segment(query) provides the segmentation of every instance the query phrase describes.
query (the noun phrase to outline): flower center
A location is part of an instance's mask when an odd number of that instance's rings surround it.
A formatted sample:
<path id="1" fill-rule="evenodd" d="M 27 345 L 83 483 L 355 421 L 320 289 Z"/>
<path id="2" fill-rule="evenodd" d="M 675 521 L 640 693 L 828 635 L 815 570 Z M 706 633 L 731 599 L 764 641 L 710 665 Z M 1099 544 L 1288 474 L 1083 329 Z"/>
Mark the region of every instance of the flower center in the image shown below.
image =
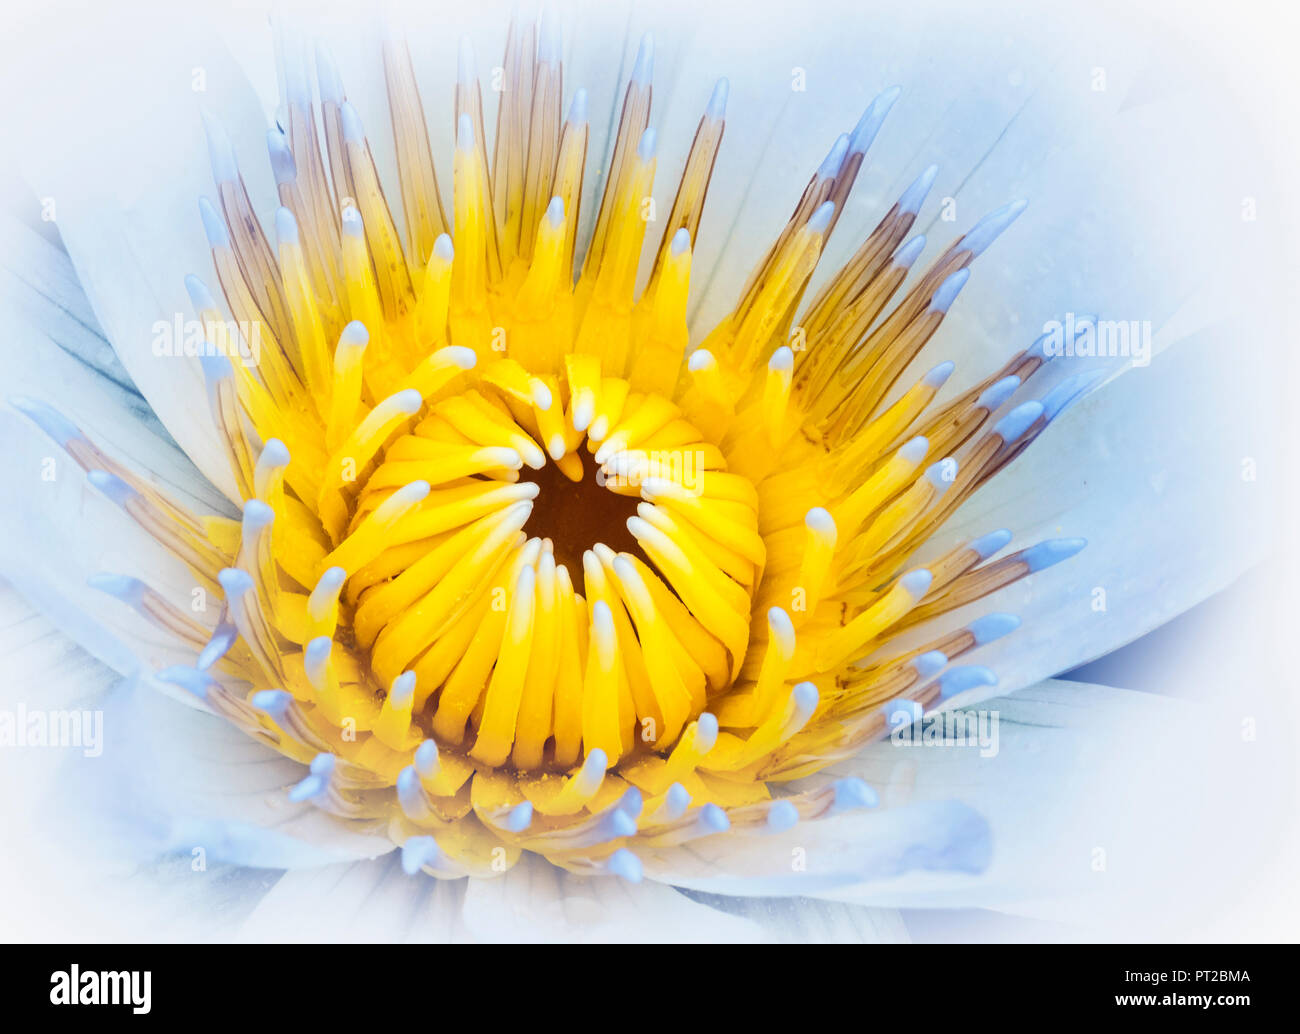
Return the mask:
<path id="1" fill-rule="evenodd" d="M 734 679 L 748 644 L 750 613 L 764 558 L 752 483 L 726 470 L 722 454 L 669 399 L 619 378 L 591 379 L 566 373 L 511 392 L 475 387 L 432 402 L 421 417 L 359 467 L 356 493 L 343 484 L 342 543 L 322 562 L 344 570 L 343 604 L 351 610 L 351 634 L 341 638 L 363 655 L 379 691 L 387 690 L 384 712 L 408 708 L 411 723 L 483 765 L 567 769 L 598 748 L 609 765 L 634 753 L 663 753 Z"/>
<path id="2" fill-rule="evenodd" d="M 629 553 L 648 563 L 648 559 L 627 526 L 628 519 L 636 516 L 641 497 L 639 491 L 627 494 L 617 476 L 609 477 L 591 458 L 578 456 L 582 473 L 578 480 L 571 479 L 554 463 L 548 463 L 540 470 L 522 469 L 520 482 L 538 485 L 538 492 L 532 514 L 526 526 L 529 533 L 552 543 L 556 563 L 565 567 L 571 573 L 582 570 L 584 553 L 600 545 L 619 553 Z"/>

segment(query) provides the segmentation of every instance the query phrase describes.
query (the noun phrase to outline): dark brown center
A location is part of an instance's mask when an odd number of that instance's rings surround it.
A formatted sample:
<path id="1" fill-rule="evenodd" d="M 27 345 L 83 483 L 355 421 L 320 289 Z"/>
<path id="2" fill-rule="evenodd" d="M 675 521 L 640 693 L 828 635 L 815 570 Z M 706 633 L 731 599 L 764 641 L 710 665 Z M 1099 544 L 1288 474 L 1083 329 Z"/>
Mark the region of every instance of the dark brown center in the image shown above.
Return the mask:
<path id="1" fill-rule="evenodd" d="M 555 463 L 549 462 L 539 471 L 525 467 L 520 472 L 521 481 L 536 483 L 540 489 L 526 527 L 528 535 L 552 539 L 556 563 L 565 565 L 576 584 L 581 585 L 582 553 L 601 542 L 616 552 L 628 552 L 648 563 L 647 558 L 627 528 L 627 518 L 635 516 L 640 496 L 620 494 L 597 482 L 598 467 L 584 447 L 576 452 L 583 464 L 583 478 L 575 482 L 566 477 Z"/>

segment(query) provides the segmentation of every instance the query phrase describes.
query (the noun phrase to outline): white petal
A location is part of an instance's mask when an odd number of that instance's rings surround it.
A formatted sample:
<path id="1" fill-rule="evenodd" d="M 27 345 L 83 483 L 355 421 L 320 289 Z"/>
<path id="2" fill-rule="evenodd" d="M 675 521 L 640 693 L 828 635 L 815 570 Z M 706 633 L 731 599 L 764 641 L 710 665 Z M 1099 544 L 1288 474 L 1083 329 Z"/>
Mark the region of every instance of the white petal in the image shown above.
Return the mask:
<path id="1" fill-rule="evenodd" d="M 763 927 L 766 939 L 779 943 L 896 944 L 910 942 L 907 926 L 897 910 L 890 908 L 868 908 L 839 902 L 799 897 L 743 897 L 708 894 L 696 891 L 682 891 L 692 900 L 746 919 Z"/>
<path id="2" fill-rule="evenodd" d="M 87 581 L 93 574 L 106 573 L 138 577 L 185 614 L 209 627 L 215 624 L 219 601 L 203 592 L 188 569 L 144 531 L 127 514 L 92 487 L 77 464 L 17 410 L 6 406 L 0 413 L 6 447 L 0 457 L 0 476 L 13 490 L 0 522 L 0 573 L 32 603 L 50 617 L 64 633 L 124 676 L 194 662 L 194 652 L 121 602 L 89 586 Z M 205 603 L 203 609 L 195 610 L 195 600 Z"/>
<path id="3" fill-rule="evenodd" d="M 898 912 L 813 899 L 733 898 L 684 893 L 656 883 L 629 884 L 613 877 L 578 878 L 529 855 L 500 878 L 447 880 L 405 875 L 396 855 L 380 860 L 289 871 L 277 881 L 239 930 L 239 938 L 253 941 L 334 942 L 338 941 L 459 943 L 469 940 L 512 943 L 557 942 L 666 942 L 901 943 L 908 937 Z"/>
<path id="4" fill-rule="evenodd" d="M 7 744 L 0 752 L 0 782 L 11 791 L 0 797 L 0 823 L 6 831 L 6 847 L 0 854 L 0 880 L 9 891 L 3 926 L 6 936 L 27 941 L 147 940 L 152 941 L 212 939 L 243 915 L 266 889 L 266 874 L 220 863 L 215 857 L 199 865 L 191 854 L 145 859 L 118 841 L 116 832 L 88 816 L 80 786 L 103 775 L 101 750 L 117 731 L 111 723 L 95 728 L 92 718 L 91 736 L 68 748 Z M 118 676 L 69 640 L 7 586 L 0 586 L 0 706 L 13 721 L 34 712 L 70 714 L 101 713 Z"/>
<path id="5" fill-rule="evenodd" d="M 1267 842 L 1265 805 L 1250 803 L 1255 769 L 1241 753 L 1240 716 L 1155 695 L 1056 680 L 981 705 L 986 714 L 998 713 L 994 753 L 972 746 L 905 746 L 889 741 L 874 744 L 827 774 L 857 776 L 880 790 L 883 808 L 927 800 L 958 800 L 973 808 L 990 824 L 992 855 L 982 873 L 951 878 L 940 874 L 831 889 L 825 895 L 866 905 L 991 908 L 1106 929 L 1113 936 L 1151 936 L 1153 931 L 1191 926 L 1190 900 L 1207 909 L 1223 906 Z"/>
<path id="6" fill-rule="evenodd" d="M 936 625 L 956 627 L 984 613 L 1007 610 L 1023 619 L 1020 629 L 971 656 L 971 661 L 993 668 L 999 685 L 981 691 L 983 696 L 1000 695 L 1067 670 L 1132 641 L 1226 586 L 1262 556 L 1267 546 L 1271 493 L 1266 483 L 1242 479 L 1246 457 L 1266 467 L 1270 446 L 1245 410 L 1246 403 L 1224 386 L 1231 374 L 1222 371 L 1218 341 L 1202 339 L 1161 354 L 1152 365 L 1110 382 L 1067 411 L 1018 459 L 964 506 L 925 552 L 932 554 L 1002 527 L 1015 532 L 1009 552 L 1046 538 L 1085 537 L 1089 543 L 1081 553 L 957 612 Z M 971 703 L 979 694 L 953 700 Z"/>
<path id="7" fill-rule="evenodd" d="M 465 901 L 464 923 L 475 940 L 491 942 L 675 942 L 705 940 L 712 942 L 753 942 L 765 939 L 761 926 L 694 902 L 669 887 L 651 882 L 632 884 L 617 878 L 573 876 L 530 854 L 497 879 L 470 879 Z"/>
<path id="8" fill-rule="evenodd" d="M 176 440 L 208 479 L 233 499 L 233 481 L 208 412 L 205 389 L 197 360 L 153 354 L 154 324 L 194 318 L 182 279 L 192 271 L 216 287 L 196 205 L 200 195 L 213 193 L 200 112 L 209 111 L 228 128 L 255 197 L 273 198 L 269 168 L 262 158 L 266 122 L 255 95 L 210 29 L 194 18 L 147 19 L 148 31 L 125 33 L 108 12 L 87 12 L 86 17 L 27 36 L 15 72 L 45 84 L 16 119 L 12 138 L 23 175 L 38 197 L 51 199 L 63 240 L 97 319 L 130 376 Z M 63 57 L 53 59 L 54 38 Z M 205 88 L 193 88 L 201 72 Z"/>
<path id="9" fill-rule="evenodd" d="M 807 783 L 839 775 L 863 778 L 881 794 L 880 807 L 799 824 L 779 836 L 726 836 L 697 841 L 687 850 L 639 851 L 648 877 L 720 894 L 806 894 L 881 907 L 985 907 L 1090 925 L 1135 936 L 1188 924 L 1187 900 L 1212 898 L 1221 908 L 1237 879 L 1246 879 L 1267 845 L 1267 804 L 1252 793 L 1262 765 L 1244 763 L 1239 715 L 1145 694 L 1057 680 L 987 703 L 984 711 L 998 713 L 997 738 L 980 745 L 923 747 L 882 741 Z"/>
<path id="10" fill-rule="evenodd" d="M 906 941 L 906 931 L 897 912 L 811 899 L 729 898 L 679 892 L 658 884 L 633 885 L 614 878 L 578 879 L 530 855 L 500 878 L 447 880 L 405 875 L 396 855 L 379 860 L 287 871 L 239 928 L 238 939 L 261 942 L 410 942 L 459 943 L 471 940 L 511 943 L 554 942 L 674 942 L 897 943 Z"/>
<path id="11" fill-rule="evenodd" d="M 221 718 L 182 705 L 133 680 L 123 680 L 96 704 L 102 731 L 95 750 L 48 752 L 53 756 L 34 778 L 13 784 L 31 786 L 30 800 L 61 820 L 54 829 L 33 810 L 34 829 L 51 837 L 69 854 L 80 842 L 112 864 L 141 863 L 169 853 L 244 866 L 280 868 L 377 857 L 394 849 L 383 832 L 351 826 L 307 804 L 289 802 L 287 790 L 305 774 L 305 769 L 253 740 Z M 41 764 L 39 750 L 25 753 L 31 765 Z"/>
<path id="12" fill-rule="evenodd" d="M 362 942 L 385 943 L 411 942 L 430 943 L 463 943 L 469 939 L 461 918 L 467 880 L 435 880 L 424 875 L 408 876 L 403 872 L 397 854 L 377 860 L 286 871 L 239 929 L 239 940 L 258 942 L 325 943 Z"/>
<path id="13" fill-rule="evenodd" d="M 990 857 L 990 831 L 983 817 L 963 803 L 944 800 L 913 803 L 834 815 L 823 819 L 799 823 L 785 832 L 766 835 L 744 835 L 734 832 L 693 841 L 687 847 L 665 848 L 636 847 L 647 878 L 689 889 L 738 896 L 832 896 L 862 884 L 910 887 L 915 884 L 975 886 Z M 890 906 L 893 902 L 881 900 L 869 903 Z"/>
<path id="14" fill-rule="evenodd" d="M 136 576 L 203 625 L 215 622 L 216 607 L 194 610 L 194 579 L 187 569 L 88 483 L 82 470 L 60 446 L 56 428 L 41 428 L 18 407 L 27 399 L 49 405 L 103 449 L 197 513 L 225 510 L 225 501 L 174 444 L 135 390 L 101 335 L 66 254 L 27 224 L 7 219 L 5 231 L 23 274 L 1 269 L 0 314 L 25 346 L 4 350 L 0 365 L 9 401 L 0 414 L 8 447 L 0 459 L 0 473 L 14 490 L 12 504 L 3 511 L 0 571 L 69 635 L 122 674 L 192 662 L 193 654 L 123 604 L 86 585 L 89 576 L 104 573 Z"/>
<path id="15" fill-rule="evenodd" d="M 52 405 L 108 452 L 164 487 L 174 498 L 199 512 L 229 510 L 227 503 L 178 447 L 137 390 L 100 329 L 68 254 L 28 221 L 0 215 L 0 225 L 12 263 L 0 269 L 0 315 L 17 345 L 0 353 L 0 366 L 7 398 L 26 395 Z"/>
<path id="16" fill-rule="evenodd" d="M 848 132 L 873 96 L 894 83 L 903 91 L 876 139 L 821 267 L 823 277 L 852 252 L 909 183 L 932 161 L 940 170 L 914 231 L 927 233 L 931 258 L 986 213 L 1017 197 L 1029 200 L 1029 209 L 977 264 L 971 282 L 923 362 L 956 359 L 959 368 L 949 388 L 956 392 L 1040 334 L 1043 322 L 1070 311 L 1152 321 L 1159 347 L 1177 336 L 1227 318 L 1250 318 L 1250 271 L 1265 263 L 1275 240 L 1244 232 L 1235 203 L 1266 155 L 1217 77 L 1206 75 L 1200 54 L 1126 21 L 1120 30 L 1098 11 L 1064 25 L 1047 10 L 1028 21 L 1014 7 L 957 4 L 873 7 L 867 20 L 853 0 L 819 4 L 815 17 L 796 7 L 741 19 L 725 0 L 704 0 L 638 13 L 637 26 L 679 22 L 690 27 L 689 39 L 662 47 L 672 91 L 654 118 L 666 147 L 684 147 L 714 77 L 731 78 L 727 135 L 719 158 L 695 260 L 711 280 L 697 278 L 692 304 L 696 332 L 705 332 L 726 312 L 755 260 L 783 225 L 809 176 L 839 132 Z M 661 161 L 660 191 L 671 192 L 667 164 Z M 1217 140 L 1213 155 L 1204 155 L 1206 138 Z"/>
<path id="17" fill-rule="evenodd" d="M 9 446 L 0 462 L 8 484 L 29 484 L 6 512 L 4 534 L 0 546 L 0 571 L 26 598 L 50 616 L 61 630 L 124 675 L 193 660 L 170 635 L 161 633 L 127 607 L 88 587 L 86 578 L 97 572 L 140 574 L 172 601 L 189 600 L 193 579 L 185 569 L 115 507 L 91 488 L 78 466 L 47 442 L 35 440 L 35 432 L 11 410 L 0 415 Z M 53 461 L 57 479 L 48 483 L 39 479 L 45 461 Z"/>
<path id="18" fill-rule="evenodd" d="M 0 474 L 13 489 L 12 502 L 0 516 L 0 573 L 81 645 L 122 674 L 193 663 L 194 653 L 121 602 L 86 584 L 91 575 L 108 574 L 136 577 L 202 626 L 214 625 L 219 601 L 196 595 L 195 580 L 186 567 L 87 482 L 85 473 L 60 445 L 69 425 L 77 428 L 99 447 L 195 513 L 230 513 L 229 505 L 175 445 L 134 388 L 100 333 L 67 255 L 30 225 L 6 218 L 5 231 L 23 274 L 0 268 L 0 316 L 25 346 L 2 350 L 0 365 L 8 401 L 0 411 L 7 447 L 0 459 Z M 52 407 L 33 420 L 31 404 Z"/>
<path id="19" fill-rule="evenodd" d="M 284 867 L 380 856 L 394 847 L 383 832 L 361 832 L 312 806 L 289 802 L 286 791 L 306 774 L 304 767 L 255 742 L 229 723 L 206 712 L 185 708 L 145 687 L 133 687 L 118 718 L 123 728 L 109 744 L 122 764 L 123 791 L 131 793 L 128 800 L 118 800 L 123 819 L 149 821 L 163 850 L 189 850 L 202 845 L 210 856 L 246 865 Z"/>

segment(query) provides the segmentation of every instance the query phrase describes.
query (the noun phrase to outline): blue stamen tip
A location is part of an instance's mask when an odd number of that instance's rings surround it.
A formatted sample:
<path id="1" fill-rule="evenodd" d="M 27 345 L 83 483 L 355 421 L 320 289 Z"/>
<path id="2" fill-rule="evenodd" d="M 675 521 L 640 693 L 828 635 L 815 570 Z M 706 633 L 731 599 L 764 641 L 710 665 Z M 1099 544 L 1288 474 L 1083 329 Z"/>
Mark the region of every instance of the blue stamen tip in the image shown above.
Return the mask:
<path id="1" fill-rule="evenodd" d="M 389 698 L 395 708 L 405 708 L 413 698 L 416 686 L 416 674 L 412 671 L 406 671 L 396 677 L 390 689 Z"/>
<path id="2" fill-rule="evenodd" d="M 233 147 L 227 133 L 215 117 L 205 111 L 201 115 L 207 141 L 214 181 L 219 184 L 236 180 L 238 176 L 237 166 Z"/>
<path id="3" fill-rule="evenodd" d="M 927 468 L 924 476 L 939 493 L 944 493 L 956 479 L 959 469 L 958 461 L 953 457 L 946 457 Z"/>
<path id="4" fill-rule="evenodd" d="M 533 816 L 533 805 L 529 801 L 524 801 L 514 807 L 508 814 L 503 824 L 503 828 L 512 833 L 520 833 L 526 830 L 531 824 Z"/>
<path id="5" fill-rule="evenodd" d="M 1045 415 L 1048 421 L 1054 420 L 1062 412 L 1076 401 L 1086 395 L 1105 374 L 1104 370 L 1095 370 L 1089 372 L 1077 374 L 1064 380 L 1053 388 L 1042 400 Z"/>
<path id="6" fill-rule="evenodd" d="M 867 152 L 889 112 L 901 93 L 901 87 L 896 85 L 885 90 L 874 99 L 861 117 L 852 134 L 852 153 L 858 154 Z"/>
<path id="7" fill-rule="evenodd" d="M 715 715 L 709 712 L 702 712 L 697 721 L 697 738 L 703 744 L 707 744 L 710 750 L 716 741 L 718 733 L 718 721 Z"/>
<path id="8" fill-rule="evenodd" d="M 297 803 L 313 799 L 325 791 L 325 781 L 314 775 L 309 775 L 291 788 L 288 795 L 290 801 Z"/>
<path id="9" fill-rule="evenodd" d="M 917 436 L 905 443 L 898 451 L 897 455 L 905 461 L 913 465 L 919 464 L 929 452 L 929 440 L 923 436 Z"/>
<path id="10" fill-rule="evenodd" d="M 179 686 L 185 689 L 201 700 L 206 700 L 209 686 L 215 681 L 204 672 L 194 668 L 183 666 L 174 666 L 156 672 L 156 678 L 161 681 Z"/>
<path id="11" fill-rule="evenodd" d="M 227 599 L 233 599 L 241 596 L 253 588 L 253 581 L 250 575 L 246 572 L 237 568 L 227 568 L 218 573 L 218 579 L 219 583 L 225 592 Z"/>
<path id="12" fill-rule="evenodd" d="M 638 143 L 637 153 L 639 158 L 643 161 L 649 161 L 654 157 L 656 148 L 656 142 L 657 138 L 655 129 L 651 126 L 643 132 Z"/>
<path id="13" fill-rule="evenodd" d="M 936 390 L 944 385 L 951 375 L 955 368 L 955 363 L 951 361 L 945 361 L 928 372 L 923 379 L 923 383 L 930 388 Z"/>
<path id="14" fill-rule="evenodd" d="M 947 313 L 949 309 L 971 275 L 969 268 L 964 268 L 950 275 L 943 281 L 932 297 L 930 307 L 932 311 Z"/>
<path id="15" fill-rule="evenodd" d="M 918 212 L 930 190 L 937 175 L 938 165 L 932 164 L 920 174 L 917 178 L 905 191 L 898 202 L 900 211 L 914 214 Z"/>
<path id="16" fill-rule="evenodd" d="M 271 438 L 266 441 L 259 457 L 259 462 L 263 462 L 275 468 L 285 467 L 289 464 L 291 457 L 286 445 L 279 438 Z"/>
<path id="17" fill-rule="evenodd" d="M 631 883 L 639 883 L 643 876 L 643 869 L 639 858 L 626 848 L 621 848 L 610 855 L 607 861 L 607 868 L 609 872 Z"/>
<path id="18" fill-rule="evenodd" d="M 634 819 L 640 816 L 644 806 L 643 795 L 637 787 L 631 786 L 621 797 L 616 806 L 619 810 L 627 814 Z"/>
<path id="19" fill-rule="evenodd" d="M 414 875 L 426 865 L 431 864 L 439 857 L 440 851 L 434 838 L 426 835 L 413 837 L 407 840 L 402 847 L 402 858 L 401 862 L 403 870 L 407 875 Z"/>
<path id="20" fill-rule="evenodd" d="M 319 93 L 322 103 L 342 104 L 344 100 L 344 90 L 334 62 L 328 48 L 323 44 L 318 42 L 315 47 L 316 67 Z"/>
<path id="21" fill-rule="evenodd" d="M 277 185 L 293 184 L 297 175 L 296 165 L 286 136 L 281 130 L 273 128 L 267 131 L 266 137 L 269 158 Z"/>
<path id="22" fill-rule="evenodd" d="M 793 827 L 798 821 L 799 816 L 796 806 L 789 800 L 774 800 L 769 807 L 766 818 L 767 828 L 770 833 L 780 833 Z"/>
<path id="23" fill-rule="evenodd" d="M 729 93 L 729 80 L 724 77 L 717 81 L 710 97 L 706 111 L 706 116 L 715 121 L 722 120 L 725 116 L 726 107 Z"/>
<path id="24" fill-rule="evenodd" d="M 921 654 L 914 658 L 911 663 L 913 668 L 922 680 L 927 680 L 931 678 L 944 668 L 948 662 L 948 658 L 942 651 L 932 650 Z"/>
<path id="25" fill-rule="evenodd" d="M 996 382 L 983 392 L 976 401 L 976 407 L 992 412 L 1001 407 L 1021 385 L 1021 378 L 1015 375 L 1011 375 Z"/>
<path id="26" fill-rule="evenodd" d="M 264 690 L 254 693 L 251 699 L 252 706 L 266 713 L 275 719 L 282 717 L 288 710 L 293 698 L 291 694 L 283 690 Z"/>
<path id="27" fill-rule="evenodd" d="M 198 357 L 206 383 L 210 388 L 218 385 L 222 382 L 233 378 L 233 365 L 227 356 L 219 354 L 205 354 Z"/>
<path id="28" fill-rule="evenodd" d="M 810 715 L 816 708 L 819 702 L 820 696 L 818 689 L 812 682 L 805 681 L 798 684 L 790 691 L 798 711 Z"/>
<path id="29" fill-rule="evenodd" d="M 730 829 L 730 821 L 725 811 L 714 803 L 708 803 L 701 808 L 697 820 L 701 830 L 707 833 L 723 833 Z"/>
<path id="30" fill-rule="evenodd" d="M 881 713 L 885 720 L 887 727 L 891 729 L 908 726 L 920 719 L 923 713 L 923 708 L 917 701 L 905 698 L 897 698 L 888 702 L 881 707 Z"/>
<path id="31" fill-rule="evenodd" d="M 306 668 L 310 672 L 323 666 L 329 658 L 332 651 L 333 641 L 330 636 L 321 636 L 309 641 L 304 650 L 304 663 Z"/>
<path id="32" fill-rule="evenodd" d="M 1027 206 L 1027 201 L 1020 200 L 1008 204 L 985 216 L 961 240 L 961 248 L 970 251 L 976 256 L 982 254 L 1004 230 L 1008 228 Z"/>
<path id="33" fill-rule="evenodd" d="M 877 793 L 861 779 L 853 777 L 838 780 L 833 784 L 834 794 L 833 810 L 837 812 L 850 809 L 875 807 L 879 801 Z"/>
<path id="34" fill-rule="evenodd" d="M 332 592 L 340 586 L 346 578 L 346 573 L 343 568 L 335 566 L 326 570 L 321 576 L 317 583 L 317 588 L 323 592 Z"/>
<path id="35" fill-rule="evenodd" d="M 60 445 L 66 445 L 68 441 L 84 437 L 79 429 L 61 413 L 44 402 L 20 394 L 9 398 L 10 403 L 34 422 L 48 435 Z"/>
<path id="36" fill-rule="evenodd" d="M 193 274 L 187 274 L 184 280 L 185 286 L 193 306 L 197 310 L 217 309 L 217 304 L 214 297 L 202 280 Z"/>
<path id="37" fill-rule="evenodd" d="M 1030 401 L 1015 407 L 994 426 L 993 431 L 1009 444 L 1017 440 L 1036 422 L 1043 412 L 1043 405 L 1037 401 Z"/>
<path id="38" fill-rule="evenodd" d="M 922 235 L 917 235 L 898 247 L 893 256 L 892 260 L 895 265 L 904 269 L 910 269 L 926 246 L 926 237 Z"/>
<path id="39" fill-rule="evenodd" d="M 807 226 L 811 233 L 824 233 L 828 228 L 835 211 L 835 203 L 831 201 L 825 201 L 818 207 L 808 221 Z"/>
<path id="40" fill-rule="evenodd" d="M 642 38 L 640 42 L 631 78 L 633 83 L 640 85 L 645 85 L 649 83 L 653 74 L 653 61 L 654 53 L 653 36 L 647 32 Z"/>
<path id="41" fill-rule="evenodd" d="M 607 828 L 610 840 L 634 836 L 637 830 L 637 823 L 634 817 L 623 811 L 616 808 L 610 815 L 607 821 Z"/>
<path id="42" fill-rule="evenodd" d="M 228 247 L 230 243 L 229 232 L 222 217 L 210 201 L 205 197 L 200 197 L 198 203 L 205 234 L 211 247 Z"/>
<path id="43" fill-rule="evenodd" d="M 908 572 L 899 578 L 898 585 L 904 589 L 908 594 L 918 599 L 928 591 L 932 582 L 932 574 L 929 570 L 921 568 Z"/>
<path id="44" fill-rule="evenodd" d="M 585 88 L 578 88 L 574 93 L 567 116 L 568 123 L 575 126 L 581 125 L 587 121 L 588 113 L 587 93 Z"/>
<path id="45" fill-rule="evenodd" d="M 582 773 L 585 777 L 593 778 L 604 773 L 607 767 L 607 757 L 602 748 L 595 748 L 588 753 L 584 762 Z"/>
<path id="46" fill-rule="evenodd" d="M 841 134 L 835 141 L 827 155 L 819 167 L 816 174 L 819 179 L 827 179 L 832 178 L 838 174 L 848 152 L 850 137 L 846 134 Z"/>
<path id="47" fill-rule="evenodd" d="M 100 470 L 88 471 L 87 478 L 90 483 L 114 503 L 118 505 L 123 505 L 129 500 L 137 496 L 136 491 L 122 479 L 110 473 Z"/>
<path id="48" fill-rule="evenodd" d="M 439 756 L 436 741 L 429 739 L 422 742 L 416 750 L 414 756 L 414 764 L 416 771 L 422 774 L 431 774 L 437 765 Z"/>
<path id="49" fill-rule="evenodd" d="M 539 30 L 537 59 L 539 63 L 546 64 L 558 63 L 561 59 L 561 48 L 562 44 L 559 23 L 554 10 L 547 4 L 542 11 Z"/>
<path id="50" fill-rule="evenodd" d="M 1005 529 L 1000 529 L 975 539 L 968 547 L 977 553 L 981 561 L 987 559 L 1005 547 L 1012 540 L 1012 533 Z"/>
<path id="51" fill-rule="evenodd" d="M 252 499 L 245 503 L 243 511 L 242 530 L 244 535 L 254 534 L 274 522 L 275 514 L 272 508 L 266 503 L 260 500 Z"/>
<path id="52" fill-rule="evenodd" d="M 276 210 L 275 217 L 275 229 L 278 242 L 282 245 L 299 245 L 299 235 L 297 222 L 291 210 L 286 207 L 281 207 Z"/>
<path id="53" fill-rule="evenodd" d="M 142 605 L 147 586 L 140 580 L 129 576 L 109 573 L 96 573 L 86 580 L 88 586 L 118 599 L 134 607 Z"/>
<path id="54" fill-rule="evenodd" d="M 1083 538 L 1048 539 L 1027 549 L 1021 554 L 1020 559 L 1029 565 L 1030 572 L 1037 572 L 1073 556 L 1086 546 L 1087 540 Z"/>
<path id="55" fill-rule="evenodd" d="M 938 681 L 940 699 L 946 699 L 964 691 L 980 686 L 991 686 L 997 684 L 997 678 L 991 670 L 982 666 L 961 666 L 953 669 L 941 676 Z"/>
<path id="56" fill-rule="evenodd" d="M 968 630 L 974 636 L 976 645 L 985 645 L 1009 634 L 1017 629 L 1022 623 L 1018 616 L 1008 613 L 995 612 L 978 618 L 968 626 Z"/>
<path id="57" fill-rule="evenodd" d="M 238 638 L 238 632 L 234 625 L 226 623 L 218 626 L 208 642 L 199 653 L 196 662 L 196 666 L 199 670 L 206 671 L 219 660 L 226 655 Z"/>
<path id="58" fill-rule="evenodd" d="M 399 773 L 395 782 L 395 788 L 399 804 L 404 814 L 414 821 L 420 821 L 428 815 L 429 807 L 417 772 L 414 766 L 405 766 Z"/>
<path id="59" fill-rule="evenodd" d="M 673 821 L 681 817 L 690 805 L 691 795 L 680 782 L 674 782 L 667 792 L 662 806 L 663 810 L 662 819 L 666 821 Z"/>

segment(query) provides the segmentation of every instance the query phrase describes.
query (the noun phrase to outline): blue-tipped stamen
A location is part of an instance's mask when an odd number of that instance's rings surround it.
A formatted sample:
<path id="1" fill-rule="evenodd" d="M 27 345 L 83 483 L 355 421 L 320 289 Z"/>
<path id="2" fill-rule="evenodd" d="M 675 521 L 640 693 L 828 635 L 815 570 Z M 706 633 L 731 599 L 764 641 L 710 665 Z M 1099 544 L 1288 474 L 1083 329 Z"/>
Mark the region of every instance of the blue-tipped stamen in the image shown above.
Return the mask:
<path id="1" fill-rule="evenodd" d="M 784 832 L 797 824 L 799 817 L 797 808 L 791 801 L 782 799 L 773 801 L 769 806 L 766 817 L 766 827 L 768 832 L 773 833 Z"/>
<path id="2" fill-rule="evenodd" d="M 611 854 L 606 863 L 606 867 L 609 872 L 631 883 L 640 883 L 643 877 L 643 866 L 638 857 L 626 848 L 620 848 Z"/>
<path id="3" fill-rule="evenodd" d="M 952 669 L 939 677 L 937 684 L 940 699 L 945 700 L 955 695 L 978 687 L 996 685 L 997 679 L 994 673 L 985 666 L 962 666 Z"/>
<path id="4" fill-rule="evenodd" d="M 875 807 L 879 802 L 878 794 L 860 778 L 849 777 L 837 780 L 832 784 L 834 796 L 831 812 L 836 813 L 854 809 Z"/>
<path id="5" fill-rule="evenodd" d="M 1056 564 L 1075 555 L 1086 546 L 1087 540 L 1083 538 L 1065 538 L 1046 540 L 1027 549 L 1020 555 L 1020 559 L 1029 566 L 1029 572 L 1036 572 Z"/>

